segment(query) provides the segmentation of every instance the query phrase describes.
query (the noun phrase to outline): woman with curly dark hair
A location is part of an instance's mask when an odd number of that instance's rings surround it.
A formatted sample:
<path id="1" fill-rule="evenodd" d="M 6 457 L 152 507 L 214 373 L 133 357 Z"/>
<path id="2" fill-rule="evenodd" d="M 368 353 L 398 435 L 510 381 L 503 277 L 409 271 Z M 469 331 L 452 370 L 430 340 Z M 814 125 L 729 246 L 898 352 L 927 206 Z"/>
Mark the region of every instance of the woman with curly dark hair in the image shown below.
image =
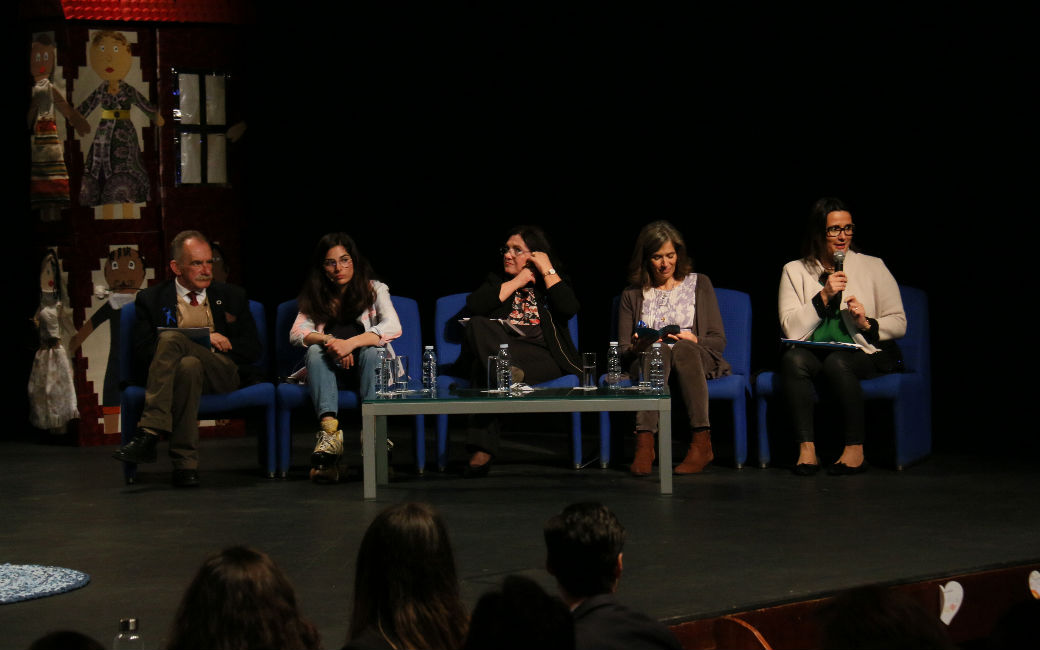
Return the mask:
<path id="1" fill-rule="evenodd" d="M 471 357 L 471 378 L 475 386 L 484 387 L 486 382 L 485 364 L 488 356 L 496 354 L 502 344 L 509 344 L 513 381 L 535 385 L 569 374 L 582 374 L 581 360 L 568 329 L 568 322 L 579 310 L 580 304 L 544 231 L 536 225 L 520 225 L 509 229 L 499 253 L 498 267 L 487 274 L 482 284 L 467 297 L 467 306 L 472 316 L 466 329 L 467 343 L 464 349 Z M 467 450 L 471 455 L 463 475 L 474 479 L 486 476 L 499 447 L 500 423 L 498 416 L 471 416 L 467 434 Z"/>
<path id="2" fill-rule="evenodd" d="M 323 236 L 313 251 L 309 275 L 298 298 L 299 314 L 290 331 L 290 342 L 307 348 L 305 376 L 320 424 L 312 459 L 311 479 L 317 482 L 336 482 L 339 477 L 339 460 L 343 453 L 343 435 L 338 422 L 338 393 L 340 385 L 360 389 L 363 400 L 375 397 L 375 372 L 378 361 L 377 349 L 385 346 L 388 356 L 394 356 L 389 342 L 401 335 L 402 329 L 386 285 L 374 279 L 374 273 L 352 239 L 346 233 L 331 233 Z"/>
<path id="3" fill-rule="evenodd" d="M 309 650 L 321 647 L 320 636 L 315 627 L 300 614 L 294 590 L 287 577 L 267 554 L 251 548 L 236 545 L 211 557 L 204 563 L 185 593 L 172 626 L 167 650 L 196 650 L 203 647 L 212 650 L 258 650 L 262 649 Z"/>

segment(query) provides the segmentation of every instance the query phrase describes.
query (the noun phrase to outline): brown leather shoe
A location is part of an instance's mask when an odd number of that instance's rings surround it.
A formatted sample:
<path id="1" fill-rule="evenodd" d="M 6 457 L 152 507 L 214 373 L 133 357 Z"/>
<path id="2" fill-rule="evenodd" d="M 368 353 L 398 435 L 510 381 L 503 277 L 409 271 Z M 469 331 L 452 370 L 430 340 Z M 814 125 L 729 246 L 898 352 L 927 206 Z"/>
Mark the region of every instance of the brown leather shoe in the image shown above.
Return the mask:
<path id="1" fill-rule="evenodd" d="M 654 434 L 646 431 L 636 431 L 636 444 L 635 457 L 630 467 L 630 472 L 635 476 L 649 476 L 652 472 L 652 465 L 655 458 L 654 444 Z"/>
<path id="2" fill-rule="evenodd" d="M 675 475 L 685 475 L 689 474 L 700 473 L 714 459 L 709 430 L 695 432 L 684 460 L 674 470 Z"/>

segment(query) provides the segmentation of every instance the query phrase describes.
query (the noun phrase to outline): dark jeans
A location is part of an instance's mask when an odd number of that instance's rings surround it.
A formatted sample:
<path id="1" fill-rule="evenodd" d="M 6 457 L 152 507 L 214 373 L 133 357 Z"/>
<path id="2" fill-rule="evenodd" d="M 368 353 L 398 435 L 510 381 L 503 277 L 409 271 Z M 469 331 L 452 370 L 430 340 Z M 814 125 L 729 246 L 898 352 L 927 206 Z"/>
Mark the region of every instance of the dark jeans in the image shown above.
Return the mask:
<path id="1" fill-rule="evenodd" d="M 838 405 L 844 430 L 845 445 L 863 444 L 865 429 L 864 400 L 860 381 L 881 375 L 870 356 L 861 350 L 828 350 L 793 347 L 782 354 L 779 373 L 781 394 L 791 416 L 796 442 L 814 442 L 814 385 L 823 400 L 832 400 Z"/>

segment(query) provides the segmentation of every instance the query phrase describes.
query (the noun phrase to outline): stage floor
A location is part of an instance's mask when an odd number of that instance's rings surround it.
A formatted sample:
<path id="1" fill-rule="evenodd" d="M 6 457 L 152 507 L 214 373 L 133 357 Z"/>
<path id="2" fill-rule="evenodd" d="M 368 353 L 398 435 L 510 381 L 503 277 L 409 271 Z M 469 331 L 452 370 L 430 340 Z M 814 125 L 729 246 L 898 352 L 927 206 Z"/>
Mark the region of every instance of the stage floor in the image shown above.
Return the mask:
<path id="1" fill-rule="evenodd" d="M 54 629 L 76 629 L 110 645 L 120 617 L 137 616 L 150 647 L 161 647 L 184 589 L 205 557 L 231 544 L 250 544 L 271 554 L 295 584 L 304 614 L 318 625 L 326 648 L 338 648 L 346 639 L 356 551 L 368 522 L 387 504 L 408 500 L 428 501 L 442 510 L 453 539 L 465 602 L 471 608 L 482 593 L 510 573 L 525 574 L 552 590 L 555 586 L 544 570 L 543 522 L 570 502 L 599 499 L 615 511 L 628 531 L 619 599 L 669 622 L 811 597 L 866 583 L 908 581 L 1040 559 L 1040 474 L 1031 458 L 981 459 L 941 453 L 903 472 L 876 468 L 858 477 L 796 477 L 783 468 L 737 470 L 717 463 L 700 476 L 676 477 L 674 496 L 659 496 L 657 478 L 635 479 L 620 469 L 567 469 L 567 435 L 520 433 L 506 438 L 502 458 L 486 480 L 463 480 L 457 472 L 411 474 L 411 432 L 393 429 L 395 477 L 374 502 L 363 502 L 357 442 L 348 456 L 352 472 L 345 484 L 314 486 L 305 477 L 312 437 L 302 433 L 294 439 L 294 472 L 288 480 L 269 480 L 258 475 L 256 439 L 203 440 L 200 489 L 178 491 L 169 486 L 169 466 L 163 442 L 159 464 L 143 466 L 136 486 L 123 485 L 120 464 L 110 458 L 113 447 L 77 448 L 19 442 L 0 442 L 0 492 L 3 496 L 4 524 L 0 529 L 0 562 L 58 565 L 90 573 L 92 582 L 83 589 L 48 598 L 0 606 L 3 646 L 17 648 Z M 461 441 L 452 436 L 454 459 L 462 461 Z M 595 447 L 587 431 L 586 450 Z M 356 438 L 347 431 L 348 449 Z"/>

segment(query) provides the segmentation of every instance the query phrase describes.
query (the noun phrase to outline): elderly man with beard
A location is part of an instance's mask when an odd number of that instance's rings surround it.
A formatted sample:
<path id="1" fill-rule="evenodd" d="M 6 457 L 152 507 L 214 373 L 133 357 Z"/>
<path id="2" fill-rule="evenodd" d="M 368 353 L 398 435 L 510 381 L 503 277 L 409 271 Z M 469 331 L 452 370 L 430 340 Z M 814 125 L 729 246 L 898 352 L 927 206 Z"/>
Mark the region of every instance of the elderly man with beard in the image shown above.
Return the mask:
<path id="1" fill-rule="evenodd" d="M 252 379 L 250 366 L 260 355 L 261 347 L 245 293 L 241 288 L 213 281 L 213 255 L 208 239 L 199 231 L 184 231 L 175 236 L 170 245 L 170 267 L 176 278 L 140 292 L 136 300 L 136 321 L 133 332 L 134 362 L 139 376 L 147 375 L 144 411 L 133 439 L 113 454 L 115 459 L 126 462 L 143 463 L 155 462 L 160 434 L 169 435 L 169 452 L 173 466 L 172 483 L 178 487 L 198 486 L 198 405 L 202 393 L 228 393 Z M 185 333 L 165 328 L 209 328 L 209 346 L 192 340 Z"/>

